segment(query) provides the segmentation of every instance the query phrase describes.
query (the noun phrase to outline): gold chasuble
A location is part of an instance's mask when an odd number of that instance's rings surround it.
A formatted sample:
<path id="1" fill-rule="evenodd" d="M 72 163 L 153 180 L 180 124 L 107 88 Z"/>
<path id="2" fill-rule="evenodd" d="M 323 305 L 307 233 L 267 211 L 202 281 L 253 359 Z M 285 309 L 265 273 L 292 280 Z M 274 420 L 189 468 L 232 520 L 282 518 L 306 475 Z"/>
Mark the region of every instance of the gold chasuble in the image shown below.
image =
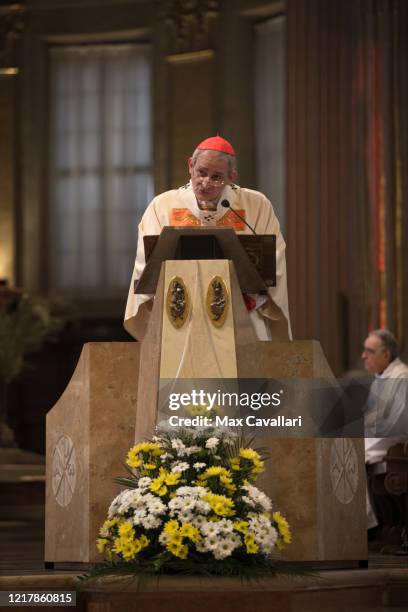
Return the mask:
<path id="1" fill-rule="evenodd" d="M 202 226 L 202 222 L 193 213 L 190 209 L 181 209 L 175 208 L 170 211 L 170 225 L 179 227 Z M 246 227 L 243 221 L 239 220 L 235 214 L 231 210 L 227 209 L 227 212 L 220 218 L 216 220 L 215 225 L 216 226 L 230 227 L 236 231 L 244 231 L 245 227 Z M 245 210 L 241 209 L 236 211 L 241 217 L 245 219 Z"/>

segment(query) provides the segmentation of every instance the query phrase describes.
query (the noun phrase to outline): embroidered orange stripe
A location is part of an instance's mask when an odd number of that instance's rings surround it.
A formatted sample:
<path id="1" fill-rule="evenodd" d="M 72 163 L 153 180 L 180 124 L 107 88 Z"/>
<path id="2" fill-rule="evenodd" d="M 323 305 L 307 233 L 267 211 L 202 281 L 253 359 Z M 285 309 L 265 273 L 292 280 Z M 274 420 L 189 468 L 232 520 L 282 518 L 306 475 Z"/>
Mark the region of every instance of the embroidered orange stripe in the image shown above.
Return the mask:
<path id="1" fill-rule="evenodd" d="M 170 214 L 170 226 L 200 226 L 200 221 L 193 214 L 189 209 L 171 209 Z"/>

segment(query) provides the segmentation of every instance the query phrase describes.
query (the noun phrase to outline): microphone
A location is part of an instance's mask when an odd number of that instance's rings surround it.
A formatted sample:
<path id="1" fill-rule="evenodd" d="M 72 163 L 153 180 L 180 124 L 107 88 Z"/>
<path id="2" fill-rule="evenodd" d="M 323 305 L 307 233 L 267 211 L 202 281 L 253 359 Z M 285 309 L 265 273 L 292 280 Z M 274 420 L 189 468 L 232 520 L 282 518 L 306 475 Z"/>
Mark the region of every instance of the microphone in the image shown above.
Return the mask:
<path id="1" fill-rule="evenodd" d="M 221 201 L 221 205 L 225 208 L 229 208 L 246 226 L 252 231 L 254 235 L 257 235 L 255 231 L 237 211 L 232 208 L 228 200 L 226 199 L 225 199 Z"/>

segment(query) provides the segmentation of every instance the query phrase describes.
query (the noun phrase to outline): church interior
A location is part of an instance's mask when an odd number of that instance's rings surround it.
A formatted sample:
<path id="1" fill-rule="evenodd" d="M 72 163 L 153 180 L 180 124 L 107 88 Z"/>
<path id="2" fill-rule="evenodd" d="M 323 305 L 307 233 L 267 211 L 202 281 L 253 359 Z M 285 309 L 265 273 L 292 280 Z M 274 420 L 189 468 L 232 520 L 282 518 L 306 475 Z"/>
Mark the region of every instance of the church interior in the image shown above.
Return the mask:
<path id="1" fill-rule="evenodd" d="M 44 537 L 46 417 L 70 383 L 85 343 L 135 343 L 122 324 L 137 242 L 138 224 L 153 195 L 184 185 L 189 179 L 187 162 L 198 142 L 218 133 L 233 143 L 238 159 L 239 185 L 263 192 L 273 204 L 286 243 L 289 307 L 294 340 L 318 340 L 335 378 L 364 372 L 360 353 L 369 330 L 386 327 L 398 337 L 401 360 L 408 361 L 408 19 L 408 2 L 397 0 L 0 0 L 0 419 L 4 423 L 0 451 L 0 590 L 49 589 L 73 590 L 75 568 L 44 569 Z M 381 548 L 370 549 L 368 567 L 356 566 L 344 579 L 337 565 L 325 574 L 324 590 L 302 577 L 295 588 L 261 583 L 252 591 L 224 580 L 215 590 L 187 577 L 179 588 L 192 594 L 181 603 L 165 580 L 155 600 L 148 588 L 131 605 L 122 592 L 91 594 L 83 610 L 128 610 L 144 605 L 147 610 L 183 610 L 192 605 L 227 610 L 303 611 L 326 610 L 408 610 L 408 451 L 403 447 L 401 489 L 384 503 L 384 516 L 391 524 Z M 27 311 L 17 320 L 18 303 L 27 295 Z M 197 590 L 205 593 L 199 605 L 193 597 Z"/>

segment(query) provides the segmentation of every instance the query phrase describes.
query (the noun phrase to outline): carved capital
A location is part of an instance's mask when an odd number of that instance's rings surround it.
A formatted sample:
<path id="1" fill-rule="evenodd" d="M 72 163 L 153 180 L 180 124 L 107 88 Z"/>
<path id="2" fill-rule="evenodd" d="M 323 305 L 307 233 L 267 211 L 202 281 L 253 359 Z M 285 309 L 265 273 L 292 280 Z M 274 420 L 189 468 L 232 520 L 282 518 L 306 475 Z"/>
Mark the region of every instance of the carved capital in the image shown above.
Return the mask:
<path id="1" fill-rule="evenodd" d="M 197 51 L 213 49 L 214 27 L 219 9 L 219 0 L 156 0 L 158 5 L 159 17 L 165 22 L 167 29 L 167 53 L 172 54 L 189 53 Z"/>

